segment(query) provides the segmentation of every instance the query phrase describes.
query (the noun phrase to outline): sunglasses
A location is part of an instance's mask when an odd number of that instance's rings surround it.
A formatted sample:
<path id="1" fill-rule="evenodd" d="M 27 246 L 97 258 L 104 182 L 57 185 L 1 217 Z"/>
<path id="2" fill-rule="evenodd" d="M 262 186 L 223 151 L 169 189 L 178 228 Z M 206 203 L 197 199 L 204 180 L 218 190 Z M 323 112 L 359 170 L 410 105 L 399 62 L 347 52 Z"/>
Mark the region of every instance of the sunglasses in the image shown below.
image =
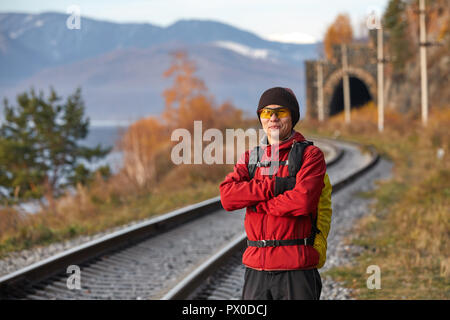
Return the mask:
<path id="1" fill-rule="evenodd" d="M 266 119 L 270 119 L 273 114 L 275 114 L 277 118 L 284 118 L 290 116 L 290 112 L 288 108 L 283 107 L 283 108 L 272 109 L 266 108 L 262 109 L 259 114 L 260 116 L 260 118 Z"/>

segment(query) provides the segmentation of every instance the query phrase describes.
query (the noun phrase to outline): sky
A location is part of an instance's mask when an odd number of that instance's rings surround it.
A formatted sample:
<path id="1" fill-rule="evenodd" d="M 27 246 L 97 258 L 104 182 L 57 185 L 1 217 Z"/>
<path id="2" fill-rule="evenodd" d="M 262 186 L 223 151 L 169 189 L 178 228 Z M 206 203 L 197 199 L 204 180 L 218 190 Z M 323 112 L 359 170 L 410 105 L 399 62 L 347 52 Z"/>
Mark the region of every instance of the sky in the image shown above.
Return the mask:
<path id="1" fill-rule="evenodd" d="M 1 0 L 0 5 L 0 12 L 39 13 L 49 11 L 53 11 L 65 13 L 70 6 L 75 5 L 80 8 L 81 16 L 116 22 L 145 22 L 164 27 L 169 25 L 181 19 L 205 19 L 219 21 L 256 34 L 265 39 L 280 41 L 302 43 L 310 43 L 322 40 L 327 28 L 339 13 L 346 13 L 350 16 L 356 37 L 362 34 L 367 30 L 365 22 L 369 13 L 374 11 L 382 13 L 387 6 L 388 0 L 297 0 L 131 0 L 127 1 L 123 0 L 39 0 Z"/>

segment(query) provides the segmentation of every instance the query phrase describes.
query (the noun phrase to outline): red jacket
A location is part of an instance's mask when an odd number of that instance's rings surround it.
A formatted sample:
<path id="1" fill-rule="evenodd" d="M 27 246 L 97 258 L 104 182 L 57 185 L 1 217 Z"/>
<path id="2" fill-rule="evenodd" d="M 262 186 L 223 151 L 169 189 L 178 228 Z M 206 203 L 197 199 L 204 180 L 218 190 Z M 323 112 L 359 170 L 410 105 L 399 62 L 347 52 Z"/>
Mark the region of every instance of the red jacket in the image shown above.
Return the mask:
<path id="1" fill-rule="evenodd" d="M 304 150 L 303 164 L 296 177 L 296 187 L 274 197 L 275 176 L 284 177 L 288 176 L 288 166 L 282 165 L 271 179 L 268 174 L 262 175 L 261 171 L 269 168 L 256 168 L 254 178 L 250 181 L 247 167 L 250 151 L 246 151 L 235 166 L 233 172 L 227 175 L 225 179 L 220 185 L 221 202 L 224 210 L 231 211 L 247 207 L 244 225 L 249 240 L 277 240 L 307 238 L 311 232 L 311 222 L 310 213 L 316 216 L 318 203 L 324 184 L 324 178 L 326 167 L 323 153 L 317 146 L 309 146 Z M 296 245 L 292 246 L 265 247 L 261 248 L 249 246 L 243 254 L 243 263 L 248 267 L 259 270 L 285 270 L 314 268 L 318 263 L 319 258 L 318 253 L 313 246 Z M 306 140 L 300 133 L 295 132 L 289 139 L 280 143 L 279 148 L 279 161 L 287 160 L 293 140 L 300 141 Z M 262 161 L 270 160 L 272 145 L 263 146 L 264 152 Z M 248 207 L 256 205 L 256 212 Z"/>

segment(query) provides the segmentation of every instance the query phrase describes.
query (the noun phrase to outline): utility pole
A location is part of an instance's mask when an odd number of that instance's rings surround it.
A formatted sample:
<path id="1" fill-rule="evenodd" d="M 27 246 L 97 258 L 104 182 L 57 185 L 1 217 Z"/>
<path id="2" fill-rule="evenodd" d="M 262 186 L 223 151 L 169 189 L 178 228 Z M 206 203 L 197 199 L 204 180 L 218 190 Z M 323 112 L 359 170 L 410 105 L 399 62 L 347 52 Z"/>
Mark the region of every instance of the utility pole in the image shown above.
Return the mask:
<path id="1" fill-rule="evenodd" d="M 342 59 L 343 77 L 343 88 L 344 102 L 345 120 L 346 124 L 349 124 L 351 119 L 350 118 L 350 91 L 349 82 L 348 69 L 347 52 L 347 48 L 346 44 L 341 44 Z"/>
<path id="2" fill-rule="evenodd" d="M 378 101 L 378 128 L 379 132 L 382 132 L 384 128 L 384 66 L 383 43 L 383 31 L 381 23 L 377 29 L 377 71 Z"/>
<path id="3" fill-rule="evenodd" d="M 420 0 L 419 6 L 420 14 L 420 54 L 421 76 L 421 95 L 422 117 L 422 121 L 423 125 L 427 126 L 428 116 L 428 102 L 427 71 L 426 50 L 427 42 L 426 38 L 425 11 L 425 0 Z"/>
<path id="4" fill-rule="evenodd" d="M 377 29 L 377 93 L 378 97 L 377 99 L 378 121 L 378 129 L 381 133 L 384 129 L 384 64 L 387 61 L 384 59 L 383 40 L 383 30 L 381 20 L 381 16 L 376 7 L 375 10 L 371 11 L 366 22 L 366 24 L 369 30 Z"/>
<path id="5" fill-rule="evenodd" d="M 317 98 L 318 114 L 318 118 L 319 122 L 323 122 L 324 120 L 324 112 L 323 91 L 323 62 L 320 60 L 316 62 L 317 72 Z"/>

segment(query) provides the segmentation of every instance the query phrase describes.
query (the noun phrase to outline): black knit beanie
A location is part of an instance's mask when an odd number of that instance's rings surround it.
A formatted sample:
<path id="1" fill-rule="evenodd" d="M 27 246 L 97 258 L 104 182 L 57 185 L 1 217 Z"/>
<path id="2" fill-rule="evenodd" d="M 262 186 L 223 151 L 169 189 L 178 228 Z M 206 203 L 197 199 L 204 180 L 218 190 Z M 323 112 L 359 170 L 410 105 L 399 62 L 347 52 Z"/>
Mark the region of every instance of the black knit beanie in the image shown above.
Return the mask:
<path id="1" fill-rule="evenodd" d="M 259 121 L 261 122 L 259 115 L 259 110 L 269 105 L 278 105 L 289 108 L 291 115 L 292 123 L 292 127 L 294 127 L 298 121 L 300 117 L 299 110 L 299 105 L 294 93 L 290 88 L 274 87 L 266 90 L 261 96 L 258 105 L 257 113 Z"/>

